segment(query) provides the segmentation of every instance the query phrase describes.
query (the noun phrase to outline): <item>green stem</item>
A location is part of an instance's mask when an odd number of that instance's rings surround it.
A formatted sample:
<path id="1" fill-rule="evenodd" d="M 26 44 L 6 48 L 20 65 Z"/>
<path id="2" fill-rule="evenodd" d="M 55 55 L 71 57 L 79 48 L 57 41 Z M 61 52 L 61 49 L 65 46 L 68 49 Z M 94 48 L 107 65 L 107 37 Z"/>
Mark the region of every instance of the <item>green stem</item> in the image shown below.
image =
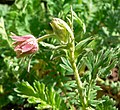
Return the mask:
<path id="1" fill-rule="evenodd" d="M 37 41 L 40 42 L 48 38 L 50 38 L 56 35 L 54 34 L 47 34 L 43 36 L 38 38 Z"/>
<path id="2" fill-rule="evenodd" d="M 9 47 L 13 47 L 12 46 L 8 38 L 8 37 L 5 27 L 4 20 L 1 16 L 0 22 L 1 22 L 0 26 L 1 24 L 1 27 L 3 30 L 1 34 L 3 36 L 3 40 L 4 38 L 7 42 L 9 46 Z"/>
<path id="3" fill-rule="evenodd" d="M 87 103 L 90 97 L 91 88 L 92 84 L 92 78 L 89 83 L 88 91 L 87 98 Z M 87 104 L 88 106 L 88 103 Z"/>
<path id="4" fill-rule="evenodd" d="M 67 46 L 65 45 L 54 46 L 54 45 L 46 43 L 41 41 L 40 44 L 43 46 L 48 48 L 52 50 L 58 50 L 67 48 Z"/>
<path id="5" fill-rule="evenodd" d="M 86 110 L 86 102 L 85 98 L 83 94 L 83 85 L 79 75 L 78 70 L 76 64 L 76 63 L 75 59 L 76 61 L 75 57 L 74 52 L 75 54 L 75 47 L 74 40 L 72 40 L 72 42 L 70 44 L 71 46 L 69 51 L 71 52 L 69 53 L 71 65 L 74 72 L 74 74 L 78 88 L 80 97 L 81 99 L 82 106 L 82 110 Z M 72 36 L 72 38 L 73 38 L 73 37 Z"/>

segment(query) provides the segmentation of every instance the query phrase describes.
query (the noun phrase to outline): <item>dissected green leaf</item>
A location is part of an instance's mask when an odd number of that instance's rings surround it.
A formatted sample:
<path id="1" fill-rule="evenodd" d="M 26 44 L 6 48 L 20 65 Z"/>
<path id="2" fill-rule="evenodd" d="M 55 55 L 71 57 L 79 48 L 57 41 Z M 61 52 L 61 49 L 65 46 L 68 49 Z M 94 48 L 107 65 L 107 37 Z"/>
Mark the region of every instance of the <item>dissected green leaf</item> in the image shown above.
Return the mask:
<path id="1" fill-rule="evenodd" d="M 86 31 L 86 29 L 85 25 L 82 20 L 78 17 L 76 13 L 72 10 L 73 16 L 74 18 L 77 22 L 82 28 L 85 34 Z"/>
<path id="2" fill-rule="evenodd" d="M 103 102 L 97 105 L 96 110 L 118 110 L 115 106 L 115 101 L 111 98 L 108 97 L 110 96 L 104 96 L 101 98 L 103 101 Z"/>
<path id="3" fill-rule="evenodd" d="M 69 61 L 63 57 L 61 57 L 61 59 L 64 64 L 60 64 L 61 67 L 70 72 L 73 72 L 71 65 Z"/>
<path id="4" fill-rule="evenodd" d="M 60 107 L 63 102 L 60 101 L 62 101 L 59 95 L 54 91 L 53 87 L 49 87 L 49 88 L 44 85 L 45 84 L 38 82 L 40 81 L 35 81 L 33 84 L 33 88 L 28 82 L 24 82 L 17 84 L 17 88 L 15 90 L 18 94 L 19 96 L 27 98 L 27 99 L 29 103 L 38 104 L 36 107 L 38 109 L 43 109 L 52 108 L 54 110 L 58 110 L 62 107 Z"/>

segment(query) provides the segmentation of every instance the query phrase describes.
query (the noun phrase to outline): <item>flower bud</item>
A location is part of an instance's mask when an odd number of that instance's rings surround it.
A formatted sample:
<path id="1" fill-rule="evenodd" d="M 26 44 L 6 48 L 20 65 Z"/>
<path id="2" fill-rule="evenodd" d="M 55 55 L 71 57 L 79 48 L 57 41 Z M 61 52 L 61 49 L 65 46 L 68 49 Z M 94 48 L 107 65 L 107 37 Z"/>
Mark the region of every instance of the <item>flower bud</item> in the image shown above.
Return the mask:
<path id="1" fill-rule="evenodd" d="M 38 52 L 39 47 L 38 46 L 37 39 L 32 35 L 27 35 L 23 36 L 12 36 L 12 39 L 16 41 L 13 43 L 15 46 L 14 50 L 16 53 L 18 58 L 19 57 L 25 57 L 23 56 L 28 55 L 36 52 L 37 50 Z"/>
<path id="2" fill-rule="evenodd" d="M 53 19 L 50 24 L 53 29 L 54 32 L 57 36 L 58 40 L 61 40 L 59 41 L 66 44 L 67 43 L 70 36 L 72 35 L 73 37 L 73 32 L 72 31 L 66 22 L 61 19 L 57 18 L 53 18 Z"/>

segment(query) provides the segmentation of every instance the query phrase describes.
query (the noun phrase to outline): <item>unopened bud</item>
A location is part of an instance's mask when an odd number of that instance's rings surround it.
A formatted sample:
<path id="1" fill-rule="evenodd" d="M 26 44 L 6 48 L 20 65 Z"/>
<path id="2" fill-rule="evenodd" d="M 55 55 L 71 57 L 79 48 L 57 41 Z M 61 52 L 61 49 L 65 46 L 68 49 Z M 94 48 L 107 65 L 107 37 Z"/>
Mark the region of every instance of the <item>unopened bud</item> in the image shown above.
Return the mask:
<path id="1" fill-rule="evenodd" d="M 57 18 L 53 18 L 53 19 L 50 24 L 52 27 L 54 32 L 57 36 L 58 40 L 60 40 L 60 42 L 65 43 L 67 43 L 69 39 L 70 36 L 73 36 L 73 32 L 72 31 L 66 22 L 61 19 Z"/>

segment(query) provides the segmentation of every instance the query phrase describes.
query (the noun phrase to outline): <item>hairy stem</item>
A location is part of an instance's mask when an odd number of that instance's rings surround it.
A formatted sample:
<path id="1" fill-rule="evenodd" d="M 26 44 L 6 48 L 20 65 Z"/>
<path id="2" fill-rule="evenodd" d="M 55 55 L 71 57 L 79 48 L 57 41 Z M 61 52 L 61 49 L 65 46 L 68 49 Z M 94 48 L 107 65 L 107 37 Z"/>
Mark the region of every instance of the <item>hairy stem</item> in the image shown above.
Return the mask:
<path id="1" fill-rule="evenodd" d="M 69 54 L 70 60 L 71 65 L 74 72 L 75 79 L 78 87 L 80 97 L 82 105 L 82 110 L 86 110 L 85 107 L 86 109 L 85 104 L 86 106 L 86 101 L 84 96 L 83 93 L 83 85 L 79 75 L 78 70 L 76 64 L 76 63 L 75 59 L 76 61 L 75 57 L 74 52 L 75 54 L 75 49 L 74 38 L 70 44 Z"/>
<path id="2" fill-rule="evenodd" d="M 37 41 L 40 42 L 48 38 L 54 37 L 56 35 L 54 34 L 47 34 L 43 36 L 38 38 Z"/>

